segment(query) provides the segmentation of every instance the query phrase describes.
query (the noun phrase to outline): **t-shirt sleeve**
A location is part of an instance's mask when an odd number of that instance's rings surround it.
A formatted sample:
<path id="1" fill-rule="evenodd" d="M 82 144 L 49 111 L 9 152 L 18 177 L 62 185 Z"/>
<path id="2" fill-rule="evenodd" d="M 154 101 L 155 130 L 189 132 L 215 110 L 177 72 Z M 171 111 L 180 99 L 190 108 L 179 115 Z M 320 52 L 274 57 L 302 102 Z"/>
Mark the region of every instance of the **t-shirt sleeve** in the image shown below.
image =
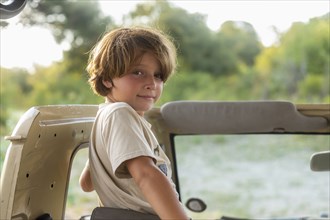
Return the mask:
<path id="1" fill-rule="evenodd" d="M 141 156 L 146 156 L 151 157 L 154 161 L 156 160 L 150 145 L 146 139 L 144 135 L 144 129 L 146 129 L 142 124 L 138 116 L 134 114 L 133 110 L 126 108 L 121 108 L 113 112 L 104 123 L 103 132 L 105 142 L 106 146 L 106 150 L 112 166 L 112 169 L 118 178 L 131 178 L 131 177 L 125 164 L 125 161 Z"/>

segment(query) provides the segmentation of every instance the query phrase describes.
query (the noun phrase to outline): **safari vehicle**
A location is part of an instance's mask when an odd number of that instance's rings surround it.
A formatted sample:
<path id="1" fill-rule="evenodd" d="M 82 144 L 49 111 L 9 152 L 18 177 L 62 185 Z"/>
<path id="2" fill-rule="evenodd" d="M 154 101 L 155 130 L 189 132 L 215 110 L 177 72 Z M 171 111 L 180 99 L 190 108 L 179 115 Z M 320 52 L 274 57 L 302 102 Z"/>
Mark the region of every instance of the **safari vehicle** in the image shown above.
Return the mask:
<path id="1" fill-rule="evenodd" d="M 329 176 L 330 164 L 330 104 L 320 104 L 299 105 L 284 101 L 240 101 L 234 102 L 206 101 L 178 101 L 165 104 L 159 108 L 155 108 L 145 114 L 146 119 L 151 123 L 155 135 L 171 161 L 174 180 L 182 202 L 193 219 L 284 219 L 289 220 L 329 219 L 330 207 Z M 90 134 L 98 106 L 94 105 L 52 105 L 32 107 L 21 117 L 12 133 L 6 139 L 10 142 L 1 172 L 0 199 L 0 219 L 86 219 L 93 218 L 92 211 L 97 205 L 92 206 L 78 216 L 69 216 L 67 205 L 70 194 L 70 185 L 78 185 L 77 181 L 71 181 L 76 159 L 80 153 L 88 151 Z M 9 18 L 19 13 L 24 7 L 26 0 L 14 0 L 12 4 L 5 6 L 0 3 L 1 19 Z M 116 210 L 116 217 L 105 209 L 100 209 L 106 211 L 102 219 L 141 219 L 125 210 Z M 87 161 L 87 154 L 83 154 L 83 160 Z M 79 202 L 73 206 L 82 206 Z M 259 212 L 248 212 L 247 209 Z M 248 163 L 247 158 L 254 163 Z"/>
<path id="2" fill-rule="evenodd" d="M 312 169 L 307 172 L 318 175 L 307 176 L 296 180 L 296 187 L 290 188 L 284 193 L 289 196 L 292 190 L 296 199 L 285 205 L 289 207 L 302 198 L 297 194 L 305 194 L 296 190 L 298 183 L 307 181 L 311 177 L 316 180 L 316 176 L 325 175 L 325 182 L 315 181 L 313 189 L 321 188 L 324 194 L 316 196 L 316 200 L 310 197 L 302 197 L 308 204 L 326 208 L 318 213 L 306 213 L 302 217 L 300 212 L 288 217 L 272 215 L 268 219 L 329 219 L 329 213 L 329 177 L 329 169 L 330 153 L 329 149 L 330 119 L 329 104 L 297 105 L 283 101 L 240 101 L 236 102 L 200 101 L 177 101 L 167 103 L 159 108 L 155 108 L 146 113 L 145 117 L 150 122 L 158 140 L 171 161 L 174 173 L 173 178 L 182 201 L 190 211 L 201 213 L 205 212 L 214 205 L 220 209 L 227 204 L 203 198 L 209 189 L 214 194 L 234 182 L 219 170 L 211 175 L 213 179 L 204 178 L 203 173 L 207 171 L 198 163 L 212 159 L 202 157 L 209 155 L 219 161 L 225 160 L 220 166 L 214 165 L 217 169 L 221 167 L 241 179 L 242 183 L 250 178 L 253 173 L 245 169 L 246 175 L 239 173 L 235 174 L 234 170 L 225 164 L 234 159 L 234 166 L 244 162 L 244 158 L 237 159 L 235 155 L 249 146 L 231 147 L 235 150 L 230 152 L 230 158 L 221 157 L 225 152 L 221 151 L 222 145 L 220 141 L 216 146 L 206 148 L 197 144 L 199 151 L 195 151 L 195 156 L 189 155 L 188 168 L 197 165 L 201 170 L 194 170 L 190 179 L 184 181 L 184 168 L 179 154 L 183 145 L 178 138 L 183 137 L 194 137 L 205 135 L 208 139 L 213 135 L 228 135 L 233 136 L 237 139 L 248 136 L 268 137 L 259 152 L 270 143 L 270 138 L 281 139 L 291 135 L 299 135 L 312 137 L 312 143 L 317 143 L 317 137 L 325 138 L 326 146 L 322 146 L 320 152 L 309 152 L 310 164 L 304 164 Z M 71 171 L 75 156 L 80 150 L 88 148 L 91 129 L 98 106 L 94 105 L 54 105 L 33 107 L 26 112 L 20 119 L 11 135 L 5 138 L 11 142 L 7 152 L 1 175 L 1 219 L 65 219 Z M 196 219 L 219 219 L 252 218 L 256 219 L 264 216 L 238 216 L 224 215 L 215 217 L 205 216 Z M 291 169 L 287 164 L 280 162 L 266 172 L 272 173 L 277 166 L 283 170 Z M 190 189 L 195 191 L 193 198 L 187 198 L 188 193 L 183 193 L 188 184 L 194 185 Z M 239 197 L 229 198 L 224 195 L 226 203 L 231 204 L 239 201 Z M 127 210 L 122 210 L 122 219 L 134 219 L 134 217 L 126 214 Z M 242 197 L 247 193 L 243 187 L 236 187 Z M 295 149 L 295 160 L 300 160 L 301 155 L 299 149 Z M 205 182 L 212 182 L 218 178 L 217 185 L 210 186 Z M 277 203 L 276 199 L 269 198 L 271 207 Z M 108 212 L 105 219 L 110 219 L 112 212 Z M 257 196 L 246 203 L 245 208 L 253 199 L 258 200 Z M 89 219 L 88 214 L 80 219 Z M 287 181 L 284 175 L 281 182 Z M 277 148 L 284 148 L 287 146 L 277 146 Z M 188 144 L 186 153 L 190 151 Z M 219 155 L 215 149 L 220 149 Z M 265 190 L 275 190 L 265 187 Z M 302 171 L 304 167 L 297 167 Z M 263 187 L 259 183 L 258 188 Z M 215 151 L 206 152 L 211 149 Z M 285 157 L 285 154 L 278 157 Z"/>

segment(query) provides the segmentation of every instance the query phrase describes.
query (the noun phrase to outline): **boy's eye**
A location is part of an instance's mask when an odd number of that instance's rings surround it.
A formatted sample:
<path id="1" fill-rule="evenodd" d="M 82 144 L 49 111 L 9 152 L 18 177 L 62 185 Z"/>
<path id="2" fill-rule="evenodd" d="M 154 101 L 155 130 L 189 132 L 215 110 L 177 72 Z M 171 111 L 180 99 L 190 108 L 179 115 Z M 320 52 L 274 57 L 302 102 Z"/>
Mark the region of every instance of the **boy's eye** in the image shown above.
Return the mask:
<path id="1" fill-rule="evenodd" d="M 141 71 L 134 71 L 133 74 L 136 75 L 143 75 L 143 72 Z"/>
<path id="2" fill-rule="evenodd" d="M 153 76 L 156 76 L 154 77 L 163 81 L 164 79 L 164 75 L 162 73 L 158 73 Z"/>
<path id="3" fill-rule="evenodd" d="M 155 79 L 159 80 L 164 81 L 164 75 L 161 73 L 155 73 L 154 75 Z M 138 71 L 133 71 L 132 74 L 136 76 L 143 77 L 145 74 L 145 72 L 137 70 Z"/>

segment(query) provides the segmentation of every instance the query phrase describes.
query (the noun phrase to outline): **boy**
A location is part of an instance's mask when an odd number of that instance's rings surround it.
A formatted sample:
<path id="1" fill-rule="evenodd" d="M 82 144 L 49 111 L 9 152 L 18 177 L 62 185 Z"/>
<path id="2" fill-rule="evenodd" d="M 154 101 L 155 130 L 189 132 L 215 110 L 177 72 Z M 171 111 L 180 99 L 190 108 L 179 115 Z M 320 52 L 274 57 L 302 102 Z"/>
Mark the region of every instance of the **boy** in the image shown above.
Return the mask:
<path id="1" fill-rule="evenodd" d="M 169 160 L 160 147 L 150 128 L 150 124 L 143 118 L 144 113 L 151 109 L 162 93 L 164 83 L 174 71 L 176 64 L 176 53 L 174 45 L 161 33 L 155 30 L 144 28 L 119 28 L 106 34 L 96 46 L 91 53 L 87 69 L 90 75 L 89 81 L 95 93 L 105 97 L 107 103 L 101 104 L 92 130 L 89 160 L 81 176 L 80 183 L 84 191 L 91 191 L 95 189 L 98 195 L 102 206 L 135 210 L 140 212 L 156 214 L 162 219 L 188 219 L 182 205 L 179 201 L 174 185 L 171 179 L 171 168 Z"/>

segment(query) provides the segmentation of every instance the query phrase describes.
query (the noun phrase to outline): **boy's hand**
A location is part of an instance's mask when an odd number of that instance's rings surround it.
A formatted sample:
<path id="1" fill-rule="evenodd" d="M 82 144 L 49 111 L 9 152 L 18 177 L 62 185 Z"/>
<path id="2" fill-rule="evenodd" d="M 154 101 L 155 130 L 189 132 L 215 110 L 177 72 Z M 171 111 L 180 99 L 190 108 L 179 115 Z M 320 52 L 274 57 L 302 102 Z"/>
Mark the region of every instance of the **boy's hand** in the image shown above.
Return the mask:
<path id="1" fill-rule="evenodd" d="M 94 189 L 91 178 L 90 173 L 89 165 L 89 161 L 87 161 L 85 166 L 81 174 L 79 179 L 79 183 L 81 187 L 84 192 L 92 192 Z"/>

